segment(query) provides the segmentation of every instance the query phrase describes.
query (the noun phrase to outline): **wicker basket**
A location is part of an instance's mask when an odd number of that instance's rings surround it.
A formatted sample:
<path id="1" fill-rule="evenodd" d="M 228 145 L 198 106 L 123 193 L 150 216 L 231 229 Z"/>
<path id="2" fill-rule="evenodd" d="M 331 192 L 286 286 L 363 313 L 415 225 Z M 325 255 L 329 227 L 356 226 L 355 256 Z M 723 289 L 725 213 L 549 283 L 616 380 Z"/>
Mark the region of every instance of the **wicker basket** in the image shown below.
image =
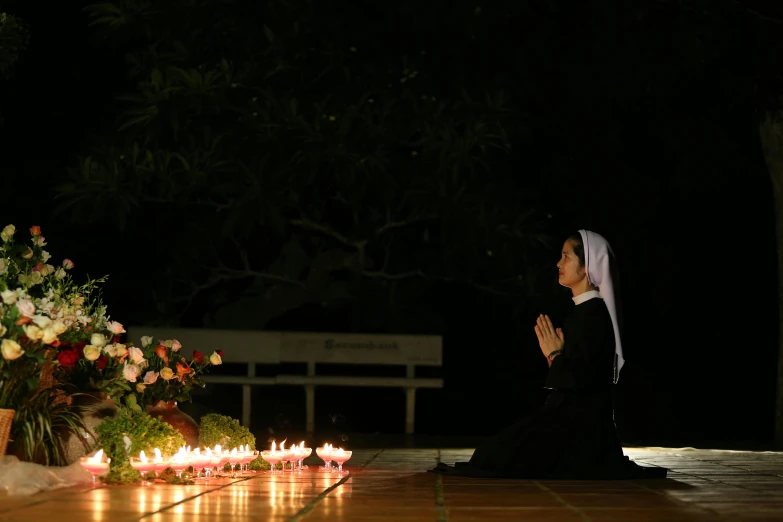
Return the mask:
<path id="1" fill-rule="evenodd" d="M 0 409 L 0 456 L 5 455 L 8 443 L 15 411 L 11 409 Z"/>

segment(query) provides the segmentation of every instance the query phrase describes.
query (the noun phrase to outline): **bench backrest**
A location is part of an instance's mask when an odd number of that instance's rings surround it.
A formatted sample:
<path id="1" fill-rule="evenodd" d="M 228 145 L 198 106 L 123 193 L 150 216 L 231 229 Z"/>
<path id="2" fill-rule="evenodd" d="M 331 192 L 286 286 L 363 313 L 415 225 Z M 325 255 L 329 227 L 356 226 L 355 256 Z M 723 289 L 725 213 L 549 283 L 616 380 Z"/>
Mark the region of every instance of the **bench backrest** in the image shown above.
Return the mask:
<path id="1" fill-rule="evenodd" d="M 280 364 L 280 332 L 203 329 L 156 327 L 133 327 L 128 328 L 128 340 L 133 342 L 137 346 L 141 346 L 141 337 L 146 335 L 161 339 L 176 339 L 183 345 L 182 349 L 186 357 L 190 357 L 192 351 L 196 350 L 208 356 L 214 351 L 223 350 L 223 361 L 227 363 L 247 363 Z"/>
<path id="2" fill-rule="evenodd" d="M 147 335 L 163 339 L 177 339 L 183 346 L 184 353 L 189 357 L 194 349 L 207 355 L 217 350 L 223 350 L 225 363 L 247 363 L 278 364 L 282 362 L 422 366 L 442 366 L 442 338 L 438 336 L 409 335 L 251 331 L 154 327 L 135 327 L 128 327 L 128 339 L 136 345 L 141 345 L 141 336 Z"/>

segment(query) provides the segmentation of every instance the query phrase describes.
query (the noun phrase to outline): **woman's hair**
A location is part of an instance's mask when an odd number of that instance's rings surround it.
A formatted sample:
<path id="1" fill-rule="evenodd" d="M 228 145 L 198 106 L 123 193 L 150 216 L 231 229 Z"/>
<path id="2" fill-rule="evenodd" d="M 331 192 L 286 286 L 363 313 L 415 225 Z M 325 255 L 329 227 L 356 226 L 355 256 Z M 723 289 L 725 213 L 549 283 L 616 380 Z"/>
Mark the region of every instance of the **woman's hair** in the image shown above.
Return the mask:
<path id="1" fill-rule="evenodd" d="M 585 255 L 584 246 L 581 234 L 577 232 L 576 234 L 573 234 L 568 237 L 568 240 L 572 242 L 574 251 L 578 258 L 580 267 L 585 267 Z"/>

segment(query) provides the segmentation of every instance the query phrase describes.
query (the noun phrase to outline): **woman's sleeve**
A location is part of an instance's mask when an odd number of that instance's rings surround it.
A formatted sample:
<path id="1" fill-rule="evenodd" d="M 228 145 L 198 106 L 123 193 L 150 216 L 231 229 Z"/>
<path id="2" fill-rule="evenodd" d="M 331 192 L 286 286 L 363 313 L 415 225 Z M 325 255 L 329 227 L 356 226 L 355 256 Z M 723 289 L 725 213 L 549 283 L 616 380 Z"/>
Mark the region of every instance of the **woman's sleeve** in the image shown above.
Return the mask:
<path id="1" fill-rule="evenodd" d="M 608 350 L 612 349 L 614 343 L 613 331 L 610 322 L 608 332 L 604 321 L 590 322 L 569 337 L 568 331 L 564 331 L 565 341 L 563 353 L 553 359 L 546 382 L 546 388 L 582 390 L 602 385 L 606 379 L 604 374 L 612 369 L 606 365 L 612 359 L 607 357 Z"/>

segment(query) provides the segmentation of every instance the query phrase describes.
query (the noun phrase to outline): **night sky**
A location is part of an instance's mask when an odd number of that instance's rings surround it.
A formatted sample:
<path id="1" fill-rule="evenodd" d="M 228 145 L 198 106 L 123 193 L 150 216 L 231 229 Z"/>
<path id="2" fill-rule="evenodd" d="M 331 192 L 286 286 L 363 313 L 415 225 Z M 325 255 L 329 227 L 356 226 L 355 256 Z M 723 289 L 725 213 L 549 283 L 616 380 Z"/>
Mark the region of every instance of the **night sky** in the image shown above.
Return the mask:
<path id="1" fill-rule="evenodd" d="M 466 3 L 351 3 L 334 0 L 323 4 L 345 20 L 340 32 L 324 22 L 319 38 L 344 48 L 398 49 L 401 55 L 425 47 L 431 57 L 431 89 L 448 94 L 502 89 L 509 95 L 511 147 L 504 160 L 493 163 L 485 184 L 502 183 L 522 214 L 532 207 L 542 218 L 541 230 L 554 240 L 529 258 L 544 279 L 531 297 L 488 294 L 470 284 L 439 281 L 426 285 L 428 307 L 438 312 L 398 333 L 443 334 L 446 389 L 419 393 L 416 431 L 432 434 L 484 435 L 495 432 L 541 401 L 546 367 L 533 332 L 535 315 L 543 312 L 562 319 L 570 306 L 569 291 L 556 286 L 558 253 L 565 237 L 583 227 L 600 233 L 610 241 L 618 257 L 626 322 L 624 345 L 627 362 L 617 387 L 616 418 L 623 442 L 649 444 L 748 446 L 768 444 L 773 440 L 778 341 L 774 201 L 757 129 L 766 112 L 778 111 L 783 90 L 783 8 L 772 1 L 595 1 L 576 7 L 561 1 Z M 0 10 L 19 15 L 30 27 L 30 45 L 8 80 L 0 79 L 1 225 L 41 226 L 55 258 L 70 257 L 82 276 L 111 275 L 104 292 L 111 316 L 127 325 L 158 321 L 158 302 L 168 299 L 158 286 L 160 274 L 179 266 L 166 251 L 177 247 L 172 237 L 188 233 L 190 215 L 157 214 L 146 207 L 132 211 L 122 229 L 111 216 L 93 221 L 55 212 L 57 188 L 94 144 L 112 134 L 124 106 L 115 97 L 134 89 L 123 55 L 134 42 L 112 40 L 89 25 L 84 3 L 69 0 L 44 8 L 38 2 L 0 2 Z M 339 415 L 345 431 L 402 431 L 404 400 L 397 389 L 361 393 L 388 406 L 371 408 L 350 397 L 356 390 L 324 390 L 318 394 L 318 419 Z M 271 329 L 391 331 L 399 327 L 377 316 L 347 319 L 345 308 L 322 309 L 309 303 L 266 324 Z M 304 426 L 303 392 L 266 387 L 256 392 L 256 426 Z M 182 326 L 203 326 L 212 288 L 180 318 Z M 240 299 L 248 281 L 227 282 L 220 299 Z M 426 258 L 430 254 L 402 236 L 406 256 Z M 327 184 L 305 196 L 316 199 L 330 190 Z M 265 235 L 261 225 L 243 233 Z"/>

